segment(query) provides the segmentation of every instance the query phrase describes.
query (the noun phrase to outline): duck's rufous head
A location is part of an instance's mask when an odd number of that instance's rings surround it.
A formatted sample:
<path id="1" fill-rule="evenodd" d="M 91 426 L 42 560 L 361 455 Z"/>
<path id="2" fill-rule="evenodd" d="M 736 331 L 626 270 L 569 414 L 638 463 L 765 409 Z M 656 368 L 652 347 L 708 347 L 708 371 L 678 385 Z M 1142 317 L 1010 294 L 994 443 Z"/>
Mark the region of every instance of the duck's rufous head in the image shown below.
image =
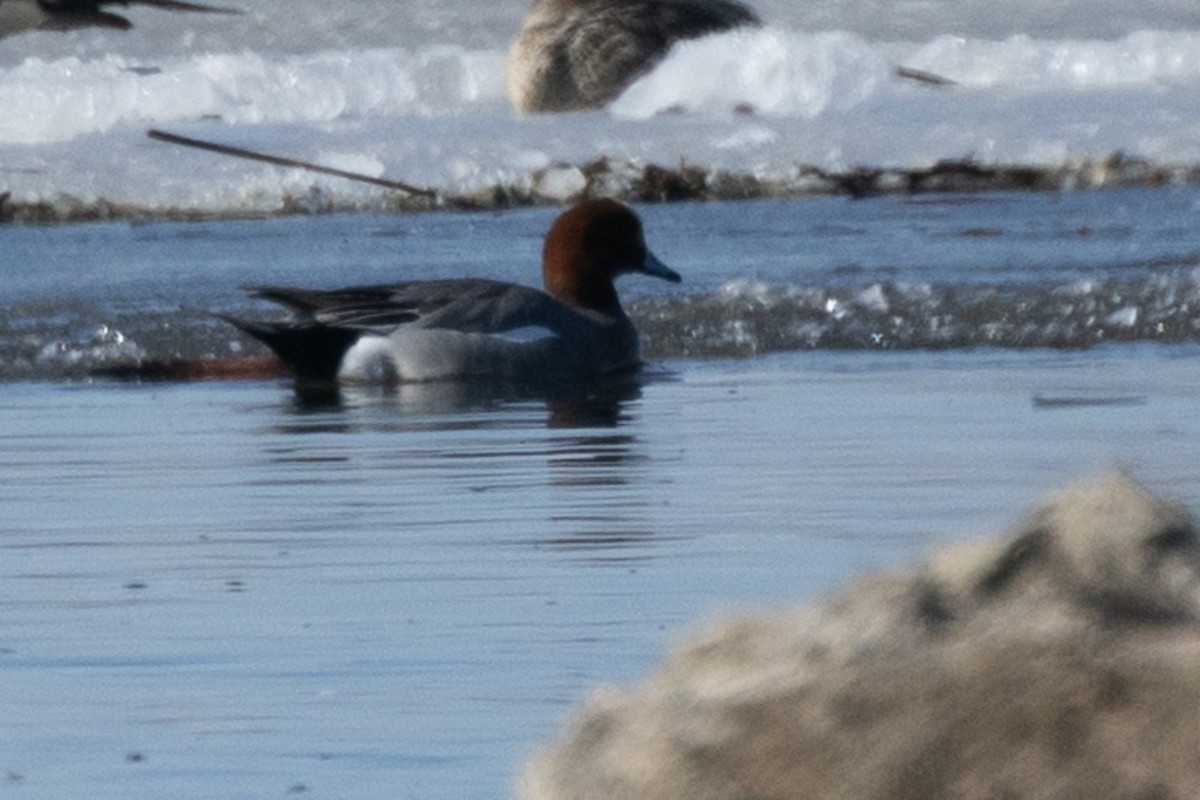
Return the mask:
<path id="1" fill-rule="evenodd" d="M 633 210 L 624 204 L 612 199 L 595 199 L 582 202 L 563 213 L 556 219 L 546 236 L 543 251 L 543 276 L 546 292 L 568 304 L 609 313 L 618 313 L 621 308 L 612 282 L 619 274 L 641 273 L 680 283 L 681 276 L 661 262 L 646 245 L 641 221 Z"/>

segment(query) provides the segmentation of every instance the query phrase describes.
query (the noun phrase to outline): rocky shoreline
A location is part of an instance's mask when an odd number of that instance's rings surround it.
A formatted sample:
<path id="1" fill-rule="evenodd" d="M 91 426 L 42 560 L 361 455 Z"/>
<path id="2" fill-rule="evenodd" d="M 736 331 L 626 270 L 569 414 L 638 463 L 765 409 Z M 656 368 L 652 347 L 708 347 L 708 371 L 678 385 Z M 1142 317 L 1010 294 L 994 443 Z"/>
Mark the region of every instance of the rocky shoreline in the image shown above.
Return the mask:
<path id="1" fill-rule="evenodd" d="M 26 200 L 0 189 L 0 223 L 52 224 L 108 220 L 178 220 L 229 219 L 348 212 L 402 213 L 443 209 L 486 210 L 538 205 L 558 205 L 587 197 L 610 196 L 630 202 L 728 201 L 833 196 L 867 197 L 893 195 L 952 194 L 1012 191 L 1050 192 L 1115 188 L 1200 185 L 1200 165 L 1158 164 L 1118 152 L 1101 158 L 1074 161 L 1054 166 L 985 164 L 971 159 L 944 160 L 923 168 L 861 167 L 839 172 L 799 163 L 784 174 L 760 175 L 732 172 L 684 163 L 672 167 L 604 157 L 582 165 L 559 163 L 507 182 L 462 192 L 413 193 L 381 190 L 378 195 L 341 197 L 335 190 L 314 183 L 307 194 L 282 196 L 276 209 L 246 211 L 172 207 L 149 207 L 130 202 L 62 196 L 51 199 Z"/>

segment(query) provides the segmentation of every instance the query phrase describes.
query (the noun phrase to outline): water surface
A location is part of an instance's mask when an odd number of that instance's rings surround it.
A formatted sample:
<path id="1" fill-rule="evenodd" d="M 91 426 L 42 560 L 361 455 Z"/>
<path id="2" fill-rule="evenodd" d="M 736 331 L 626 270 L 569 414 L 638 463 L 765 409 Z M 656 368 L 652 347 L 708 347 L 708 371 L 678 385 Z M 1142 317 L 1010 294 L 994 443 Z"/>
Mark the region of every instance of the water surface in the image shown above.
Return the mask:
<path id="1" fill-rule="evenodd" d="M 1154 487 L 1196 505 L 1197 392 L 1195 192 L 1168 191 L 660 206 L 642 209 L 652 247 L 686 277 L 681 287 L 626 278 L 620 287 L 646 337 L 654 367 L 636 384 L 573 398 L 478 394 L 440 385 L 343 394 L 338 404 L 303 404 L 286 381 L 134 385 L 88 377 L 92 368 L 136 356 L 228 354 L 251 347 L 207 311 L 271 314 L 243 297 L 238 284 L 276 280 L 318 286 L 466 273 L 534 283 L 540 238 L 553 213 L 351 215 L 259 221 L 0 227 L 6 279 L 0 290 L 0 662 L 0 781 L 21 797 L 119 796 L 257 798 L 290 794 L 339 798 L 504 796 L 522 757 L 551 735 L 583 693 L 599 683 L 637 680 L 678 637 L 715 613 L 800 602 L 868 570 L 910 563 L 944 540 L 1002 529 L 1051 488 L 1110 464 L 1123 465 Z M 1043 339 L 978 341 L 1008 323 Z"/>
<path id="2" fill-rule="evenodd" d="M 24 796 L 262 797 L 306 789 L 314 797 L 503 797 L 516 763 L 559 724 L 570 703 L 596 682 L 636 679 L 676 636 L 713 612 L 798 601 L 865 569 L 908 562 L 945 537 L 997 529 L 1050 487 L 1114 458 L 1159 487 L 1194 502 L 1196 360 L 1150 353 L 1137 357 L 786 356 L 745 363 L 673 362 L 674 378 L 651 381 L 602 425 L 592 413 L 574 428 L 561 410 L 533 401 L 436 409 L 390 397 L 359 398 L 343 409 L 300 409 L 284 384 L 145 386 L 11 384 L 0 386 L 2 435 L 0 661 L 6 691 L 2 768 Z M 1036 398 L 1070 398 L 1074 404 L 1046 407 Z"/>

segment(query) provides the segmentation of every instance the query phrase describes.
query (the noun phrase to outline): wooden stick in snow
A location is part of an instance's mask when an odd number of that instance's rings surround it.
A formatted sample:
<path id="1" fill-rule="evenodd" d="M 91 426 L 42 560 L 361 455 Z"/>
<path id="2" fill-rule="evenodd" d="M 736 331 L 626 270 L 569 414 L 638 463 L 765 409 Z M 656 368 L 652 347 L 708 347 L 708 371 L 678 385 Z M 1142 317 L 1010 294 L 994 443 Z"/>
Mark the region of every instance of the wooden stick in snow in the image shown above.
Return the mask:
<path id="1" fill-rule="evenodd" d="M 414 186 L 402 182 L 369 176 L 364 174 L 324 166 L 294 159 L 267 154 L 213 142 L 206 141 L 154 129 L 149 129 L 146 134 L 153 139 L 170 143 L 290 168 L 296 168 L 376 185 L 390 189 L 399 190 L 414 195 L 434 198 L 438 195 L 435 191 Z"/>

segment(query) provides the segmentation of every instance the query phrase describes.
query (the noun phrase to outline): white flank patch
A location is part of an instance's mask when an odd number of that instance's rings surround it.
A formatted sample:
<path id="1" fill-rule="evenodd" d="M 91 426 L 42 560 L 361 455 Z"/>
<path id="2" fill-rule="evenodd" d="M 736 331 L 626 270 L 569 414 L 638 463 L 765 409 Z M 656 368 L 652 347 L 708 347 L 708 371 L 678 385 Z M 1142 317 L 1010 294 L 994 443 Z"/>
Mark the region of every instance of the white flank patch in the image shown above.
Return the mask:
<path id="1" fill-rule="evenodd" d="M 370 335 L 364 335 L 344 354 L 339 372 L 339 378 L 374 384 L 384 384 L 395 383 L 400 377 L 393 355 L 394 351 L 392 344 L 387 337 Z"/>

